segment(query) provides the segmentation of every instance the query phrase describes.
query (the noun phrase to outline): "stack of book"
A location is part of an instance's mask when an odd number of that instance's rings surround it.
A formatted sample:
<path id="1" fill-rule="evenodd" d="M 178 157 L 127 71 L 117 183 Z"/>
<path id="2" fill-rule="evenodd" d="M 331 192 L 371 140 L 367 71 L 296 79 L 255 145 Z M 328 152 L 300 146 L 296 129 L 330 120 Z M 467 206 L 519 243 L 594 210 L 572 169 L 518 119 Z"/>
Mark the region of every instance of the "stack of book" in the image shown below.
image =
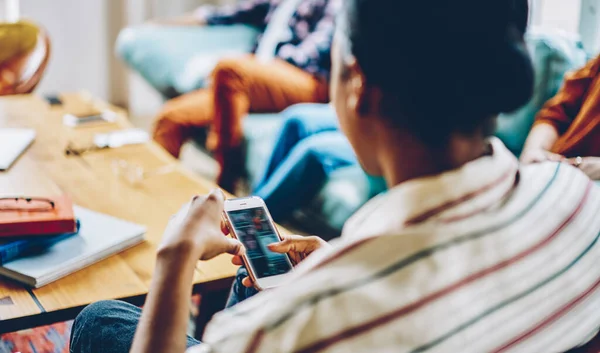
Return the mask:
<path id="1" fill-rule="evenodd" d="M 47 198 L 28 198 L 20 197 L 6 198 L 0 197 L 0 275 L 36 288 L 52 282 L 143 241 L 145 231 L 144 227 L 74 205 L 67 196 Z"/>

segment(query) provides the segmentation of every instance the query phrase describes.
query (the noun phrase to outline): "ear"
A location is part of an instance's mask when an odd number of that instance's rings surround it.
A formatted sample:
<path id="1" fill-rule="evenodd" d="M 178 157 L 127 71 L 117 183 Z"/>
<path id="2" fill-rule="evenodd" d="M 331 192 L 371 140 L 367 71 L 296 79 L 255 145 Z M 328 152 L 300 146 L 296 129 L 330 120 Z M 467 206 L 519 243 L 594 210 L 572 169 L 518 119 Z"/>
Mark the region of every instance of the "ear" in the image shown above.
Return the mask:
<path id="1" fill-rule="evenodd" d="M 367 90 L 365 77 L 361 69 L 356 60 L 353 57 L 347 64 L 347 68 L 348 78 L 346 83 L 347 87 L 348 106 L 347 107 L 349 111 L 354 111 L 359 116 L 367 115 L 371 109 L 370 100 L 368 96 L 368 90 Z"/>

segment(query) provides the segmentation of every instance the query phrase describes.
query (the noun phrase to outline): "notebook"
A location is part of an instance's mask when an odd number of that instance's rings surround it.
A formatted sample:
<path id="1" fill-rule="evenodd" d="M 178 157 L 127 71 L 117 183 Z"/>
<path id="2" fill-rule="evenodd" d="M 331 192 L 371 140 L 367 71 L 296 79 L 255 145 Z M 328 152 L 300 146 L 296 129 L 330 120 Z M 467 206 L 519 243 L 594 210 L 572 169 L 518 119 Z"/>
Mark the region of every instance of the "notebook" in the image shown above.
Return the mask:
<path id="1" fill-rule="evenodd" d="M 75 205 L 75 214 L 80 222 L 80 228 L 79 235 L 65 240 L 51 247 L 45 252 L 16 260 L 0 267 L 0 274 L 29 286 L 38 288 L 61 278 L 142 242 L 146 231 L 145 227 L 86 209 Z"/>
<path id="2" fill-rule="evenodd" d="M 11 166 L 27 148 L 31 145 L 34 140 L 36 135 L 35 130 L 31 129 L 5 128 L 0 128 L 0 171 L 8 170 Z"/>
<path id="3" fill-rule="evenodd" d="M 58 197 L 41 198 L 41 200 L 47 199 L 54 202 L 54 208 L 48 211 L 37 211 L 33 212 L 14 210 L 2 210 L 2 205 L 0 205 L 0 237 L 31 236 L 39 236 L 52 235 L 66 233 L 73 233 L 76 229 L 76 222 L 71 199 L 67 196 L 56 196 Z M 4 199 L 0 202 L 4 204 L 12 201 Z"/>

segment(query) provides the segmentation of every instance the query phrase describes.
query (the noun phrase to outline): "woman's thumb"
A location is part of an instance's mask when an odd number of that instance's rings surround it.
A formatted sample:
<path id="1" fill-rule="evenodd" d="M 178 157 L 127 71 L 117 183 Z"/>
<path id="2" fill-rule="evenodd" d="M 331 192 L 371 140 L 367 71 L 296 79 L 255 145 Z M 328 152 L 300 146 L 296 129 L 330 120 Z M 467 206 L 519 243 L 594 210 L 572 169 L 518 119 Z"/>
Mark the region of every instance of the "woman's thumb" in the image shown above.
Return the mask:
<path id="1" fill-rule="evenodd" d="M 245 251 L 244 247 L 243 247 L 242 243 L 235 239 L 227 237 L 223 237 L 226 241 L 226 247 L 225 252 L 226 252 L 232 255 L 243 255 Z"/>

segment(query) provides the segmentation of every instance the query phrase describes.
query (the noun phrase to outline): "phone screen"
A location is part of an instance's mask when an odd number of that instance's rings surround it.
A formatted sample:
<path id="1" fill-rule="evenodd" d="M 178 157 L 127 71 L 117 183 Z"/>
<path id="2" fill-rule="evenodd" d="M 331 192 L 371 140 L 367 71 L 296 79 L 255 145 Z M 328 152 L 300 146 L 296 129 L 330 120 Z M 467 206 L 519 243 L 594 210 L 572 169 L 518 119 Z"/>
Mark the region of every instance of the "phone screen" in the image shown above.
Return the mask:
<path id="1" fill-rule="evenodd" d="M 246 248 L 246 258 L 250 263 L 256 277 L 261 278 L 284 274 L 291 270 L 291 266 L 286 255 L 272 252 L 267 247 L 268 244 L 278 242 L 279 238 L 265 211 L 262 207 L 228 211 L 230 222 L 234 229 L 237 237 Z"/>

